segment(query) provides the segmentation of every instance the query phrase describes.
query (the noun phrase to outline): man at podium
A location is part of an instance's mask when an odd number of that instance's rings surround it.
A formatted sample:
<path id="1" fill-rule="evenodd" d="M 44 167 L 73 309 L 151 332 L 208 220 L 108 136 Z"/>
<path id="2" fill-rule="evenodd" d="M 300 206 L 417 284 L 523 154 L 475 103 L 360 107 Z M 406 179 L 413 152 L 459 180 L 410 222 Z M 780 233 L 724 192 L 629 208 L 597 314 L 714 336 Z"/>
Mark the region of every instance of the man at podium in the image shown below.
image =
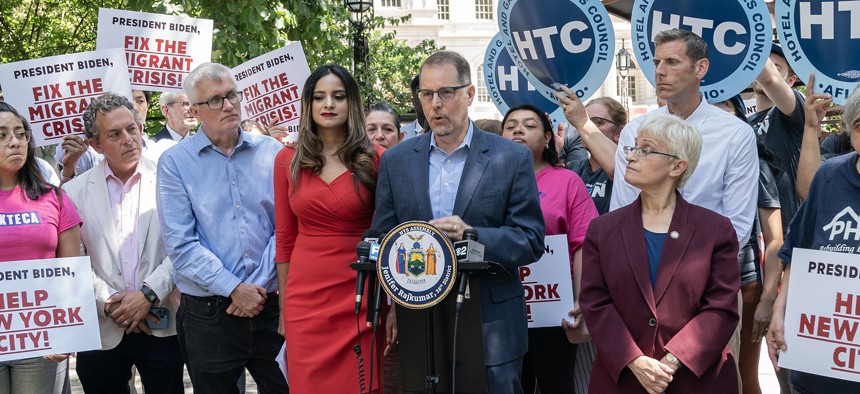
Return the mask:
<path id="1" fill-rule="evenodd" d="M 465 229 L 476 228 L 486 249 L 485 260 L 501 264 L 503 273 L 472 279 L 480 282 L 484 360 L 488 393 L 521 393 L 520 374 L 523 356 L 527 348 L 527 323 L 523 288 L 518 275 L 518 267 L 537 261 L 543 254 L 545 229 L 534 176 L 532 152 L 526 148 L 476 127 L 468 118 L 468 109 L 475 96 L 475 87 L 471 84 L 469 64 L 459 53 L 440 50 L 427 58 L 421 66 L 419 87 L 416 92 L 428 121 L 431 132 L 402 142 L 382 155 L 377 186 L 376 211 L 372 227 L 386 232 L 404 221 L 419 220 L 428 221 L 446 233 L 452 241 L 462 240 Z"/>

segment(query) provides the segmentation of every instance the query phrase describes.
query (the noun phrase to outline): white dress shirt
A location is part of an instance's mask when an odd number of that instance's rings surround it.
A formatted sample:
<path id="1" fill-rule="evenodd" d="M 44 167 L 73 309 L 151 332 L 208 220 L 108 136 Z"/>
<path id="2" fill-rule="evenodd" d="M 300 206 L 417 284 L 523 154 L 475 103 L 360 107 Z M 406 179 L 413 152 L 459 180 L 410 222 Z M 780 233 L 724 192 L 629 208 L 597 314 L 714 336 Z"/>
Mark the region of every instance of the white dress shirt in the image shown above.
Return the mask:
<path id="1" fill-rule="evenodd" d="M 681 191 L 683 198 L 689 202 L 704 207 L 729 218 L 734 226 L 740 245 L 748 240 L 756 211 L 758 178 L 759 174 L 757 148 L 753 130 L 749 125 L 734 116 L 708 103 L 702 98 L 700 104 L 686 120 L 699 128 L 703 139 L 701 155 L 697 167 Z M 615 155 L 615 173 L 610 204 L 610 211 L 631 204 L 638 196 L 639 190 L 624 180 L 627 161 L 622 147 L 636 145 L 635 141 L 640 124 L 653 114 L 669 112 L 666 106 L 634 119 L 623 128 Z"/>

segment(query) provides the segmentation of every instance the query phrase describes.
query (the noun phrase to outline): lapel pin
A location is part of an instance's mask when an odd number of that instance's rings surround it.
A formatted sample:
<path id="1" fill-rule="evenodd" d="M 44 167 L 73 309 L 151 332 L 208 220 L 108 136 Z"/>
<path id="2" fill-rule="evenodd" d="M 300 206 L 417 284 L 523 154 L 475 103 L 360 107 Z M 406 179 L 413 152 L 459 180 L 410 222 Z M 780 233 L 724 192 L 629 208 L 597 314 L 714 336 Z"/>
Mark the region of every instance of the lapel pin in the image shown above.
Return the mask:
<path id="1" fill-rule="evenodd" d="M 677 240 L 679 237 L 679 233 L 676 231 L 671 231 L 670 233 L 670 237 L 673 239 Z"/>

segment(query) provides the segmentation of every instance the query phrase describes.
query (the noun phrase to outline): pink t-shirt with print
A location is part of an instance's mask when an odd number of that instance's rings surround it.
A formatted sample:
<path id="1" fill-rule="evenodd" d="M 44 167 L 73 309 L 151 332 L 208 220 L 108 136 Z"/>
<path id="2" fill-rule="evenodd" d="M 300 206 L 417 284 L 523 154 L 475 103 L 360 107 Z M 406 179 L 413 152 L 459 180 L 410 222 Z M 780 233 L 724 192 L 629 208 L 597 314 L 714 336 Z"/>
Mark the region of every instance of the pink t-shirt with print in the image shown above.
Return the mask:
<path id="1" fill-rule="evenodd" d="M 598 216 L 596 208 L 581 178 L 575 173 L 567 169 L 548 165 L 536 174 L 540 203 L 546 227 L 546 235 L 566 234 L 567 238 L 570 257 L 572 259 L 574 251 L 582 245 L 588 225 L 592 219 Z"/>
<path id="2" fill-rule="evenodd" d="M 34 201 L 29 199 L 19 186 L 11 190 L 0 190 L 0 261 L 12 261 L 55 258 L 59 234 L 66 230 L 82 223 L 81 219 L 74 206 L 65 193 L 61 192 L 63 200 L 62 210 L 58 201 L 56 192 L 52 190 L 44 194 Z"/>

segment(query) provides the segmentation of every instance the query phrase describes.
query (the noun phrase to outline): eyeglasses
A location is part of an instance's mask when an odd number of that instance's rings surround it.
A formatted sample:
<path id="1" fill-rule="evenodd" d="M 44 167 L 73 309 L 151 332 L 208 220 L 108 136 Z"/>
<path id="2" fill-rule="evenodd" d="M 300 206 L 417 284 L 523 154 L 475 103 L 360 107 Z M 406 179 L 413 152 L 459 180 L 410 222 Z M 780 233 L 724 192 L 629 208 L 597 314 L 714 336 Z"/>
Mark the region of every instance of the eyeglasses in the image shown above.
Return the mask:
<path id="1" fill-rule="evenodd" d="M 24 131 L 20 131 L 12 133 L 4 132 L 0 132 L 0 145 L 4 145 L 3 146 L 11 144 L 13 140 L 13 136 L 21 144 L 27 144 L 30 140 L 30 134 Z"/>
<path id="2" fill-rule="evenodd" d="M 187 101 L 180 102 L 176 101 L 178 102 L 174 102 L 167 104 L 167 106 L 171 106 L 175 104 L 182 104 L 180 105 L 184 108 L 188 108 L 192 105 Z M 242 99 L 238 100 L 241 101 L 241 100 Z M 212 101 L 211 99 L 210 102 Z"/>
<path id="3" fill-rule="evenodd" d="M 646 157 L 652 154 L 655 154 L 674 158 L 679 160 L 679 157 L 673 154 L 666 153 L 655 151 L 648 147 L 644 147 L 624 146 L 622 151 L 628 156 L 631 152 L 635 152 L 637 157 L 642 158 Z"/>
<path id="4" fill-rule="evenodd" d="M 601 127 L 602 125 L 607 123 L 610 124 L 614 125 L 618 124 L 612 121 L 601 117 L 598 117 L 594 116 L 596 117 L 591 117 L 590 119 L 597 127 Z"/>
<path id="5" fill-rule="evenodd" d="M 226 98 L 231 104 L 236 105 L 240 103 L 243 99 L 243 92 L 239 91 L 231 91 L 226 96 L 214 97 L 207 101 L 190 104 L 192 105 L 197 106 L 204 104 L 208 106 L 210 110 L 219 110 L 223 108 L 223 103 Z"/>
<path id="6" fill-rule="evenodd" d="M 470 83 L 462 85 L 453 87 L 443 87 L 437 90 L 421 89 L 416 90 L 416 93 L 421 102 L 428 103 L 432 101 L 434 97 L 437 93 L 441 101 L 446 102 L 453 100 L 455 96 L 457 90 L 462 89 L 471 85 Z"/>

